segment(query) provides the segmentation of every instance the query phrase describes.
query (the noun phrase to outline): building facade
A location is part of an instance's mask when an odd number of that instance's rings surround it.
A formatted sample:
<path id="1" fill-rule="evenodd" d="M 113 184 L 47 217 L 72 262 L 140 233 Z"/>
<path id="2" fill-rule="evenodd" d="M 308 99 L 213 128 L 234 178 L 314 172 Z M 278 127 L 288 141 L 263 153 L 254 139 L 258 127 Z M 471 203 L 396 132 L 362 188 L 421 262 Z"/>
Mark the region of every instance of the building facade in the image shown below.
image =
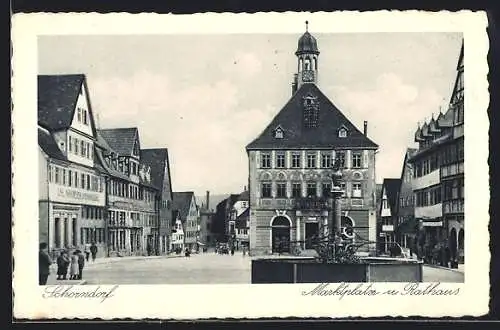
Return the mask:
<path id="1" fill-rule="evenodd" d="M 108 244 L 109 254 L 122 256 L 154 254 L 157 250 L 158 222 L 158 214 L 159 204 L 157 198 L 159 191 L 151 182 L 151 167 L 141 161 L 139 134 L 138 129 L 134 127 L 130 128 L 102 129 L 98 131 L 102 139 L 102 157 L 109 176 L 107 182 Z"/>
<path id="2" fill-rule="evenodd" d="M 85 76 L 81 75 L 38 75 L 38 115 L 39 171 L 39 242 L 47 242 L 49 251 L 55 256 L 59 250 L 71 248 L 85 249 L 85 245 L 94 242 L 98 247 L 98 256 L 106 255 L 105 218 L 106 190 L 103 169 L 95 159 L 94 146 L 97 134 Z"/>
<path id="3" fill-rule="evenodd" d="M 200 229 L 199 240 L 201 244 L 205 247 L 211 247 L 215 245 L 215 241 L 214 236 L 212 231 L 213 227 L 213 219 L 215 212 L 210 209 L 210 193 L 208 190 L 206 193 L 206 199 L 204 204 L 200 208 Z"/>
<path id="4" fill-rule="evenodd" d="M 399 193 L 398 214 L 398 221 L 396 229 L 396 240 L 407 253 L 411 248 L 416 254 L 416 244 L 415 240 L 418 227 L 415 221 L 414 212 L 414 197 L 412 185 L 413 175 L 413 169 L 412 165 L 408 160 L 416 153 L 417 149 L 412 148 L 408 148 L 405 154 L 400 178 L 401 182 Z"/>
<path id="5" fill-rule="evenodd" d="M 194 192 L 173 192 L 173 208 L 177 213 L 176 226 L 179 220 L 182 225 L 184 240 L 184 247 L 191 250 L 198 249 L 199 227 L 200 223 L 199 222 L 198 209 Z"/>
<path id="6" fill-rule="evenodd" d="M 343 171 L 342 187 L 345 193 L 341 200 L 343 226 L 351 226 L 355 228 L 355 241 L 366 243 L 358 251 L 374 253 L 376 248 L 375 175 L 375 152 L 378 146 L 367 137 L 367 122 L 361 133 L 318 88 L 319 52 L 316 39 L 307 31 L 299 39 L 296 54 L 298 72 L 294 76 L 292 87 L 292 97 L 259 136 L 246 147 L 249 160 L 250 250 L 253 255 L 277 252 L 278 247 L 283 252 L 290 251 L 291 247 L 302 249 L 313 249 L 313 238 L 325 231 L 330 209 L 328 201 L 331 184 L 332 163 L 335 159 L 340 163 Z"/>
<path id="7" fill-rule="evenodd" d="M 464 89 L 463 74 L 464 70 L 463 59 L 464 50 L 462 44 L 457 67 L 457 75 L 448 110 L 444 113 L 440 113 L 436 120 L 434 116 L 415 131 L 415 140 L 419 145 L 418 150 L 410 160 L 414 167 L 413 188 L 415 196 L 415 217 L 419 222 L 420 228 L 418 242 L 419 247 L 427 253 L 440 243 L 446 245 L 450 248 L 452 260 L 463 261 L 464 237 Z"/>
<path id="8" fill-rule="evenodd" d="M 170 166 L 168 150 L 167 148 L 155 148 L 153 149 L 141 149 L 141 160 L 151 168 L 151 181 L 156 188 L 158 193 L 156 197 L 158 209 L 158 231 L 157 240 L 158 254 L 164 255 L 170 252 L 170 241 L 174 213 L 172 209 L 173 201 L 173 194 L 172 190 Z"/>
<path id="9" fill-rule="evenodd" d="M 383 180 L 382 188 L 380 208 L 380 216 L 381 222 L 380 227 L 380 235 L 381 241 L 379 245 L 380 252 L 387 255 L 396 242 L 396 236 L 395 229 L 397 225 L 398 217 L 398 206 L 399 192 L 401 184 L 401 179 L 391 179 L 387 178 Z"/>

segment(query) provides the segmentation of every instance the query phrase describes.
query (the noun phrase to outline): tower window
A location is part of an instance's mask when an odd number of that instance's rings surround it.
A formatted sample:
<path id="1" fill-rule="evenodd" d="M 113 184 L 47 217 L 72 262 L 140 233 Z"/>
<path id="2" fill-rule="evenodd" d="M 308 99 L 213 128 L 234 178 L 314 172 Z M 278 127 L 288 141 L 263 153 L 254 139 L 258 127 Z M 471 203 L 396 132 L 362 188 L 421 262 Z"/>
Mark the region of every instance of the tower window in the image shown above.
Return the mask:
<path id="1" fill-rule="evenodd" d="M 307 58 L 304 63 L 304 70 L 306 70 L 306 71 L 311 69 L 311 62 L 309 58 Z"/>

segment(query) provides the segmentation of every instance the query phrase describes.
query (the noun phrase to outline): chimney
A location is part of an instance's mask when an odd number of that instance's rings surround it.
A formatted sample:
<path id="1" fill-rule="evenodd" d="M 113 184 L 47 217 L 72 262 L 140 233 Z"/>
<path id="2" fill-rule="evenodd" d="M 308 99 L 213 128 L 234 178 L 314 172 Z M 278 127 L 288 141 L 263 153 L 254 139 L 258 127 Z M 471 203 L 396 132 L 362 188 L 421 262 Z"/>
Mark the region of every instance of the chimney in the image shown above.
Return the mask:
<path id="1" fill-rule="evenodd" d="M 366 121 L 364 121 L 364 136 L 367 136 L 367 128 L 368 122 Z"/>
<path id="2" fill-rule="evenodd" d="M 207 189 L 206 194 L 206 209 L 209 210 L 210 208 L 209 204 L 210 196 L 209 198 L 210 193 Z"/>

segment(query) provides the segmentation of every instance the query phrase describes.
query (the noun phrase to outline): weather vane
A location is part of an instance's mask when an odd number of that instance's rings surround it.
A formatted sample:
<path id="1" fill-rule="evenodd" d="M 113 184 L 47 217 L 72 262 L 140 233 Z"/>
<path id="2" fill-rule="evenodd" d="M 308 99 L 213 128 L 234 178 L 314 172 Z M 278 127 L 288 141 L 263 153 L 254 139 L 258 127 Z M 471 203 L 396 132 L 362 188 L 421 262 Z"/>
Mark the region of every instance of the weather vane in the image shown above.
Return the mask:
<path id="1" fill-rule="evenodd" d="M 306 27 L 306 32 L 308 32 L 308 21 L 307 20 L 305 21 Z"/>

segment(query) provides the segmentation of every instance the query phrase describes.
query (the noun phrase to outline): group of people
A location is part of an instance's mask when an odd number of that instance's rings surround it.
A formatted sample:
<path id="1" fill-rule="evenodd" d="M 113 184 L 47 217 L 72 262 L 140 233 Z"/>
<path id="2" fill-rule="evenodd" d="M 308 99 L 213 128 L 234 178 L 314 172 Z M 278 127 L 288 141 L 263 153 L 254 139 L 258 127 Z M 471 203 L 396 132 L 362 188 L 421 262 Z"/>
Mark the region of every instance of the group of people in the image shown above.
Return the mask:
<path id="1" fill-rule="evenodd" d="M 83 271 L 86 261 L 89 261 L 91 255 L 93 263 L 97 255 L 98 249 L 94 242 L 90 246 L 86 245 L 83 253 L 80 249 L 72 250 L 61 250 L 56 260 L 57 268 L 57 280 L 67 280 L 69 275 L 69 280 L 81 280 L 83 277 Z M 50 266 L 52 265 L 53 261 L 47 251 L 47 243 L 41 243 L 39 247 L 39 284 L 44 286 L 47 282 L 47 280 L 50 273 Z"/>

